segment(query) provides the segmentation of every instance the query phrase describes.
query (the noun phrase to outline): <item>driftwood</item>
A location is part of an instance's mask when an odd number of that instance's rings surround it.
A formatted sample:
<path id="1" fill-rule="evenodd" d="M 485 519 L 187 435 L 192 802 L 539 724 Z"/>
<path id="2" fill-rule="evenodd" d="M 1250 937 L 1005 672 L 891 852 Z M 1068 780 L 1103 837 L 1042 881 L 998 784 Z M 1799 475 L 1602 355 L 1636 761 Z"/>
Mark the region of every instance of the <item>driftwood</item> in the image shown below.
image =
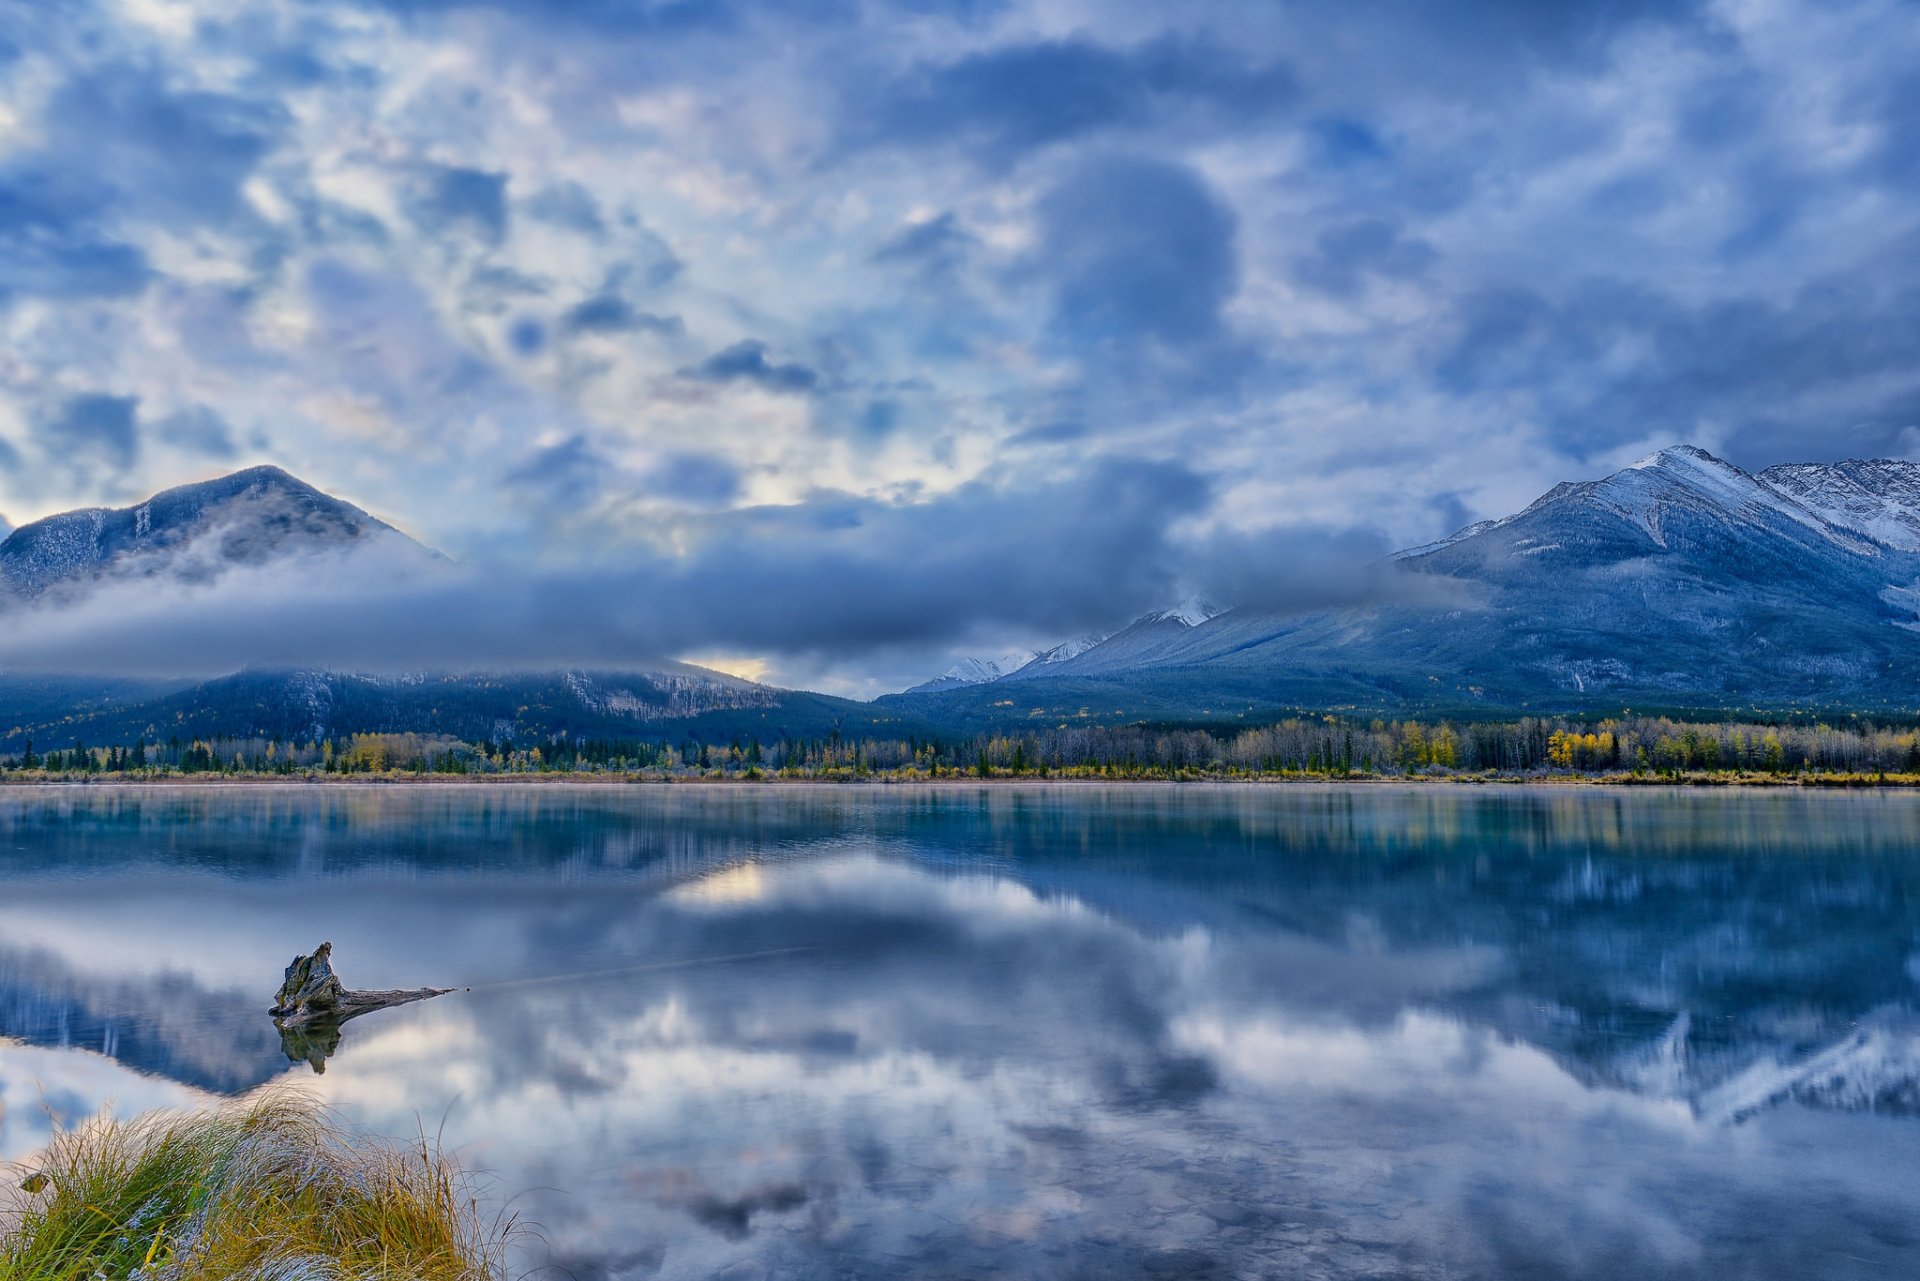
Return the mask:
<path id="1" fill-rule="evenodd" d="M 424 988 L 405 990 L 351 990 L 343 985 L 331 965 L 331 942 L 323 942 L 312 955 L 297 955 L 287 969 L 271 1012 L 281 1036 L 282 1047 L 291 1061 L 307 1061 L 317 1073 L 323 1071 L 325 1059 L 339 1047 L 342 1023 L 370 1012 L 442 995 L 454 989 Z"/>

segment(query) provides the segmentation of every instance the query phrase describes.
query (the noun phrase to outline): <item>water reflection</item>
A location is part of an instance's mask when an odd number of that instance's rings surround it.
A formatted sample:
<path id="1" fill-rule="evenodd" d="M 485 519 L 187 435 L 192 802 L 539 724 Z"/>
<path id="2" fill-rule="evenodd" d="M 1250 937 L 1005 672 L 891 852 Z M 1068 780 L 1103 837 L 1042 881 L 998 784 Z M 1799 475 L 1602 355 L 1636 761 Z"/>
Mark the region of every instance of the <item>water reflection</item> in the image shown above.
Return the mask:
<path id="1" fill-rule="evenodd" d="M 325 934 L 360 983 L 473 988 L 356 1022 L 323 1078 L 290 1069 L 357 1119 L 396 1134 L 437 1119 L 546 1232 L 532 1255 L 583 1276 L 1886 1276 L 1916 1271 L 1916 954 L 1920 954 L 1920 805 L 1908 797 L 1362 789 L 956 791 L 677 789 L 36 794 L 0 802 L 0 1032 L 48 1049 L 0 1048 L 0 1150 L 22 1150 L 20 1062 L 70 1081 L 68 1107 L 190 1086 L 231 1093 L 290 1070 L 259 1009 L 293 942 Z"/>

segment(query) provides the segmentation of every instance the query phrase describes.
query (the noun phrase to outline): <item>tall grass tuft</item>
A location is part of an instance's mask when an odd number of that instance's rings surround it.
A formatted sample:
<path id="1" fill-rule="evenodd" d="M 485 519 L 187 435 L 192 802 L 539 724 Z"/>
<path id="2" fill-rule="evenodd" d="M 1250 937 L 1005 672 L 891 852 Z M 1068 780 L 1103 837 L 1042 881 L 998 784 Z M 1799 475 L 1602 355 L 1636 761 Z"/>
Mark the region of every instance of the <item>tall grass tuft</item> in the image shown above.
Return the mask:
<path id="1" fill-rule="evenodd" d="M 274 1093 L 205 1114 L 160 1113 L 130 1121 L 98 1119 L 56 1136 L 27 1178 L 8 1177 L 11 1203 L 0 1197 L 0 1281 L 84 1281 L 96 1277 L 162 1281 L 203 1281 L 240 1277 L 274 1281 L 496 1281 L 505 1275 L 505 1242 L 512 1225 L 486 1221 L 457 1166 L 424 1137 L 408 1147 L 350 1136 L 310 1100 L 291 1093 Z"/>

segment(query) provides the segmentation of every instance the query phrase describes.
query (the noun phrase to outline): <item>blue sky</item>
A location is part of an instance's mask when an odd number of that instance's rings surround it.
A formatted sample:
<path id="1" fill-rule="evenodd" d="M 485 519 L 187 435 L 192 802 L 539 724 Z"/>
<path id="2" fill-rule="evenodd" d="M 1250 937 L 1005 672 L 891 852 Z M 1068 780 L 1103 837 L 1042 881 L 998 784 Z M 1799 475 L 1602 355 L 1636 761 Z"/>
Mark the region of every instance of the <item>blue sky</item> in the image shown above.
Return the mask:
<path id="1" fill-rule="evenodd" d="M 829 619 L 786 648 L 764 634 L 716 634 L 706 648 L 790 681 L 857 690 L 958 650 L 1060 638 L 1221 583 L 1280 595 L 1324 565 L 1430 539 L 1666 444 L 1692 440 L 1742 463 L 1920 454 L 1920 9 L 1908 0 L 1564 4 L 1541 0 L 1127 3 L 1001 0 L 360 0 L 0 0 L 0 509 L 15 521 L 272 461 L 466 559 L 548 564 L 595 557 L 674 564 L 723 590 L 779 582 L 861 634 L 862 567 L 906 560 L 946 585 L 848 667 Z"/>

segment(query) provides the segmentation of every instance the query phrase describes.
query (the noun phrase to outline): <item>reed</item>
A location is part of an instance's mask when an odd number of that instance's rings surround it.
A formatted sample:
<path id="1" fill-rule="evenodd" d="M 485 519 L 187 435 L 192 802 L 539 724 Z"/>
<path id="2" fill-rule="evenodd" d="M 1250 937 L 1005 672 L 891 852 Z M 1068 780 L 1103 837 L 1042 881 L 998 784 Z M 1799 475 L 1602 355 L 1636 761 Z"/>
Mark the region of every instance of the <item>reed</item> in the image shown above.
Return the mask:
<path id="1" fill-rule="evenodd" d="M 461 1169 L 424 1135 L 415 1144 L 401 1145 L 352 1135 L 308 1098 L 280 1091 L 205 1113 L 158 1113 L 128 1121 L 100 1118 L 58 1135 L 25 1173 L 6 1179 L 10 1192 L 0 1198 L 0 1281 L 79 1281 L 96 1277 L 191 1281 L 246 1277 L 269 1281 L 368 1281 L 401 1277 L 423 1281 L 497 1281 L 506 1275 L 505 1247 L 512 1223 L 486 1219 Z"/>

